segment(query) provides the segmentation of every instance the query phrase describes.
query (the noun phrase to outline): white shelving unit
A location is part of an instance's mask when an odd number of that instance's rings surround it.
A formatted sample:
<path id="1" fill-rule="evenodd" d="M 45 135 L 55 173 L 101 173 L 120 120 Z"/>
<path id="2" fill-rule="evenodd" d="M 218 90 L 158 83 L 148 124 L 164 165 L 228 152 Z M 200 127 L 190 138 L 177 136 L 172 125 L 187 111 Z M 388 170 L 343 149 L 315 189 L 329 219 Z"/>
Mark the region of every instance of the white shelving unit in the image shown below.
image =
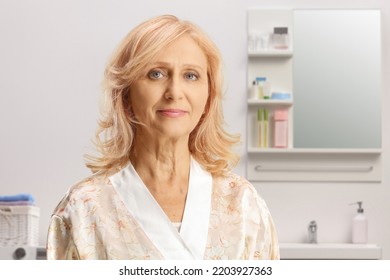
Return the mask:
<path id="1" fill-rule="evenodd" d="M 289 45 L 287 49 L 278 49 L 273 47 L 272 40 L 268 41 L 268 45 L 263 48 L 257 48 L 254 50 L 248 50 L 248 90 L 256 77 L 266 77 L 270 85 L 270 92 L 285 92 L 291 94 L 291 99 L 286 100 L 262 99 L 248 99 L 248 154 L 255 150 L 272 149 L 272 125 L 269 125 L 269 147 L 265 148 L 259 148 L 257 144 L 258 143 L 257 134 L 257 112 L 260 108 L 269 110 L 270 114 L 270 124 L 272 123 L 273 111 L 277 109 L 283 109 L 288 110 L 288 125 L 288 147 L 293 148 L 293 118 L 292 109 L 293 105 L 292 86 L 292 60 L 293 54 L 291 30 L 292 30 L 292 10 L 254 10 L 248 12 L 248 32 L 254 34 L 260 37 L 267 34 L 271 35 L 275 27 L 287 27 L 289 32 Z M 284 150 L 279 148 L 274 148 L 278 150 Z"/>
<path id="2" fill-rule="evenodd" d="M 293 62 L 294 56 L 293 47 L 293 10 L 248 10 L 248 35 L 254 33 L 261 34 L 272 33 L 274 27 L 287 27 L 290 41 L 288 49 L 274 49 L 271 44 L 265 49 L 248 51 L 248 63 L 247 82 L 248 92 L 256 77 L 266 77 L 271 85 L 271 92 L 286 92 L 291 94 L 291 100 L 280 100 L 248 99 L 247 134 L 247 151 L 248 155 L 247 168 L 247 178 L 251 181 L 334 181 L 377 182 L 381 180 L 381 149 L 314 149 L 294 148 L 294 119 Z M 259 108 L 267 109 L 271 112 L 276 109 L 288 109 L 288 148 L 259 147 L 257 137 L 257 112 Z M 273 133 L 271 124 L 269 134 Z M 272 124 L 272 113 L 269 120 Z M 271 138 L 269 143 L 273 143 Z"/>

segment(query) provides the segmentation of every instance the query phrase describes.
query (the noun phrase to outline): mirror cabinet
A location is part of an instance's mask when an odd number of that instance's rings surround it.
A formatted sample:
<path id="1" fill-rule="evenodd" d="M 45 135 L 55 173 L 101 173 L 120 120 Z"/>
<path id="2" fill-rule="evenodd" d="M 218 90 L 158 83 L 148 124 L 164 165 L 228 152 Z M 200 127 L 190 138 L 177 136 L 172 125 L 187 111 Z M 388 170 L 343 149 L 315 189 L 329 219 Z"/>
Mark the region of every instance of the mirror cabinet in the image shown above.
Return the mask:
<path id="1" fill-rule="evenodd" d="M 258 181 L 381 181 L 381 35 L 380 10 L 304 10 L 248 10 L 248 60 L 247 83 L 248 92 L 247 141 L 248 162 L 247 167 L 248 180 Z"/>

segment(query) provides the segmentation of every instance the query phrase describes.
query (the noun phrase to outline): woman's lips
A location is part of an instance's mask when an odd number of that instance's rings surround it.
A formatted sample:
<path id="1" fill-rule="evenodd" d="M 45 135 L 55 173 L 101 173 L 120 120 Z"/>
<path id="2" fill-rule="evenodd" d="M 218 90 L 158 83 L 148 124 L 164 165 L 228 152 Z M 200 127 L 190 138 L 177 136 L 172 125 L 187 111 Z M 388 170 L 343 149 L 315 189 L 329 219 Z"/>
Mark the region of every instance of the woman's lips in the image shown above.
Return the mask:
<path id="1" fill-rule="evenodd" d="M 160 109 L 162 110 L 157 110 L 158 113 L 166 117 L 175 118 L 184 116 L 187 112 L 187 111 L 179 109 Z"/>

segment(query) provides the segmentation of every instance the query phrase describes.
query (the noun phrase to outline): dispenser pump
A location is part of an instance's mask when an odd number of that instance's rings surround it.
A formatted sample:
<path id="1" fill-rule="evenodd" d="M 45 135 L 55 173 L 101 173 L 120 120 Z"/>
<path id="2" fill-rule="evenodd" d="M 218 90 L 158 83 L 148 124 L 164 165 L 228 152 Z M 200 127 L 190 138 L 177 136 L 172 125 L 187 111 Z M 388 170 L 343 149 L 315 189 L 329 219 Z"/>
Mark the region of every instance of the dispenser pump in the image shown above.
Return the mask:
<path id="1" fill-rule="evenodd" d="M 358 204 L 358 207 L 357 212 L 360 213 L 364 213 L 364 209 L 362 208 L 362 204 L 363 202 L 362 201 L 358 201 L 358 202 L 352 204 Z"/>

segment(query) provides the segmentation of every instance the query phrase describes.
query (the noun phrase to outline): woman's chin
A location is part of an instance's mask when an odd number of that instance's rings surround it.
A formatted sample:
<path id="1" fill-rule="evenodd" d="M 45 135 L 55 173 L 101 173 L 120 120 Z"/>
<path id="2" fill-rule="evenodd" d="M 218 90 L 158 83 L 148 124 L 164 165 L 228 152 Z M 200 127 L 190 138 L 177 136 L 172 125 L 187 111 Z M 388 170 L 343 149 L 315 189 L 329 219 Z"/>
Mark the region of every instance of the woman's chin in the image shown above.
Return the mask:
<path id="1" fill-rule="evenodd" d="M 159 132 L 158 134 L 154 136 L 156 141 L 160 141 L 158 140 L 164 141 L 168 140 L 177 141 L 182 139 L 188 141 L 190 130 L 185 130 L 178 128 L 175 129 L 173 128 L 171 129 L 167 129 L 159 130 Z"/>

